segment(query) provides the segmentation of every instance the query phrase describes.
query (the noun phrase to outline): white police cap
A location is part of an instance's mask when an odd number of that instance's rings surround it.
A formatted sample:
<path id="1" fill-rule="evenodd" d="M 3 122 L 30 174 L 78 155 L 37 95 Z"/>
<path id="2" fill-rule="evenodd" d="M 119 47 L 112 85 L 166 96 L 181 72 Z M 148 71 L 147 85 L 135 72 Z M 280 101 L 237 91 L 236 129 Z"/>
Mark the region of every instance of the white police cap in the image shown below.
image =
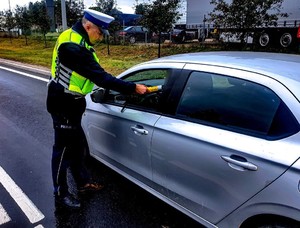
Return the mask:
<path id="1" fill-rule="evenodd" d="M 89 9 L 84 9 L 84 17 L 88 20 L 92 22 L 94 24 L 99 27 L 104 34 L 109 35 L 108 27 L 110 23 L 114 20 L 114 18 L 108 15 L 95 10 Z"/>

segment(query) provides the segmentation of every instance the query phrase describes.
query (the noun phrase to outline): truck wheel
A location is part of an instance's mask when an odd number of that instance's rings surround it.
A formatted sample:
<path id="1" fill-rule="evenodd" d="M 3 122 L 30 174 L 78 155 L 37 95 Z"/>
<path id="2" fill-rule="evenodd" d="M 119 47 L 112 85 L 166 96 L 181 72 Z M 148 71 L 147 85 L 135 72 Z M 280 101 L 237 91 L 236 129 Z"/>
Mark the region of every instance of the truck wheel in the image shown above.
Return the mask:
<path id="1" fill-rule="evenodd" d="M 270 38 L 268 34 L 266 33 L 262 33 L 259 38 L 259 43 L 261 47 L 265 47 L 269 45 L 268 44 L 270 43 Z"/>
<path id="2" fill-rule="evenodd" d="M 280 45 L 285 48 L 289 47 L 292 43 L 293 39 L 291 34 L 289 33 L 284 33 L 280 38 Z"/>

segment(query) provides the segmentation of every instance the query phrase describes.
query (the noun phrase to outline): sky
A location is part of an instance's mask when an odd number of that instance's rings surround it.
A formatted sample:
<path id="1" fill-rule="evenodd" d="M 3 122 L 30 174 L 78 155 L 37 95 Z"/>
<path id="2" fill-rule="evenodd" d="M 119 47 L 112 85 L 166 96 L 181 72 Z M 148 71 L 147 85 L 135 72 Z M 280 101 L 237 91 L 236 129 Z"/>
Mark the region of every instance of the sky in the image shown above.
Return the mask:
<path id="1" fill-rule="evenodd" d="M 40 2 L 42 0 L 1 0 L 0 9 L 0 11 L 7 10 L 9 10 L 9 4 L 12 10 L 13 9 L 16 7 L 16 5 L 23 6 L 28 6 L 29 2 L 35 2 L 39 1 Z M 134 13 L 134 7 L 136 4 L 136 0 L 114 0 L 116 1 L 118 10 L 119 10 L 123 13 L 132 14 Z M 86 8 L 93 6 L 95 6 L 96 0 L 83 0 Z M 138 3 L 148 3 L 152 1 L 153 0 L 138 0 Z M 180 21 L 182 23 L 186 22 L 185 21 L 185 17 L 184 15 Z M 183 15 L 185 9 L 183 7 Z M 64 0 L 67 1 L 69 0 Z"/>
<path id="2" fill-rule="evenodd" d="M 14 9 L 16 5 L 23 6 L 27 6 L 29 2 L 36 2 L 41 0 L 1 0 L 0 9 L 0 11 L 9 9 L 9 3 L 12 10 L 13 9 Z M 117 6 L 118 9 L 124 13 L 134 13 L 134 9 L 133 8 L 136 3 L 136 1 L 134 0 L 116 0 Z M 85 7 L 89 7 L 95 5 L 96 0 L 84 0 Z M 139 0 L 139 3 L 148 2 L 148 0 Z"/>

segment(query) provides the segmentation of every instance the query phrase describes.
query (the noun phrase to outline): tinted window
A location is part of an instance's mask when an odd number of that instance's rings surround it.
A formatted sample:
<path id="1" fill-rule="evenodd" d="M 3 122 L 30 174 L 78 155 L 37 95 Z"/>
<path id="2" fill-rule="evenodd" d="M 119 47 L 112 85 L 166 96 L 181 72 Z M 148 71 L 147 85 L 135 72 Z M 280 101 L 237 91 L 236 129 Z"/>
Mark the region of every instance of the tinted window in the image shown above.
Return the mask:
<path id="1" fill-rule="evenodd" d="M 286 127 L 285 119 L 295 120 L 294 118 L 278 96 L 272 91 L 266 87 L 252 82 L 236 78 L 219 75 L 200 72 L 193 72 L 190 76 L 180 101 L 177 111 L 177 115 L 188 118 L 195 121 L 199 121 L 203 123 L 213 124 L 228 129 L 252 135 L 260 135 L 266 137 L 272 135 L 277 136 L 296 131 L 294 128 L 295 121 L 288 124 L 292 128 Z"/>
<path id="2" fill-rule="evenodd" d="M 135 27 L 135 30 L 138 32 L 142 32 L 142 30 L 143 32 L 142 27 Z"/>
<path id="3" fill-rule="evenodd" d="M 124 95 L 120 93 L 113 90 L 106 90 L 105 100 L 106 102 L 118 105 L 126 105 L 126 107 L 140 107 L 153 110 L 157 110 L 159 106 L 161 96 L 163 91 L 161 89 L 144 95 L 132 94 L 128 95 Z M 161 88 L 165 84 L 169 74 L 169 71 L 165 69 L 163 70 L 154 69 L 150 70 L 141 71 L 134 73 L 123 79 L 123 80 L 132 82 L 140 84 L 144 84 L 149 87 L 156 86 L 161 86 Z"/>

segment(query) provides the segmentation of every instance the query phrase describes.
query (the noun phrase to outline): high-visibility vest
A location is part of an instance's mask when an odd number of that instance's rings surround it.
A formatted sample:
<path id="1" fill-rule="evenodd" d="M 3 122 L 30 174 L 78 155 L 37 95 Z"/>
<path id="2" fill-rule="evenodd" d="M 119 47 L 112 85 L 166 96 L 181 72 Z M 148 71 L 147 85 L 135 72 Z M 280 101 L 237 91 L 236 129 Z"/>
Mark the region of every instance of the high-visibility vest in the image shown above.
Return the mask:
<path id="1" fill-rule="evenodd" d="M 63 65 L 59 59 L 58 50 L 61 44 L 66 43 L 75 43 L 79 45 L 84 47 L 92 53 L 96 61 L 99 62 L 99 60 L 92 46 L 88 45 L 80 34 L 70 28 L 62 33 L 59 37 L 57 41 L 53 51 L 52 64 L 51 70 L 52 80 L 60 84 L 64 87 L 66 92 L 70 92 L 72 94 L 84 96 L 93 90 L 94 84 L 93 82 L 74 71 Z"/>

